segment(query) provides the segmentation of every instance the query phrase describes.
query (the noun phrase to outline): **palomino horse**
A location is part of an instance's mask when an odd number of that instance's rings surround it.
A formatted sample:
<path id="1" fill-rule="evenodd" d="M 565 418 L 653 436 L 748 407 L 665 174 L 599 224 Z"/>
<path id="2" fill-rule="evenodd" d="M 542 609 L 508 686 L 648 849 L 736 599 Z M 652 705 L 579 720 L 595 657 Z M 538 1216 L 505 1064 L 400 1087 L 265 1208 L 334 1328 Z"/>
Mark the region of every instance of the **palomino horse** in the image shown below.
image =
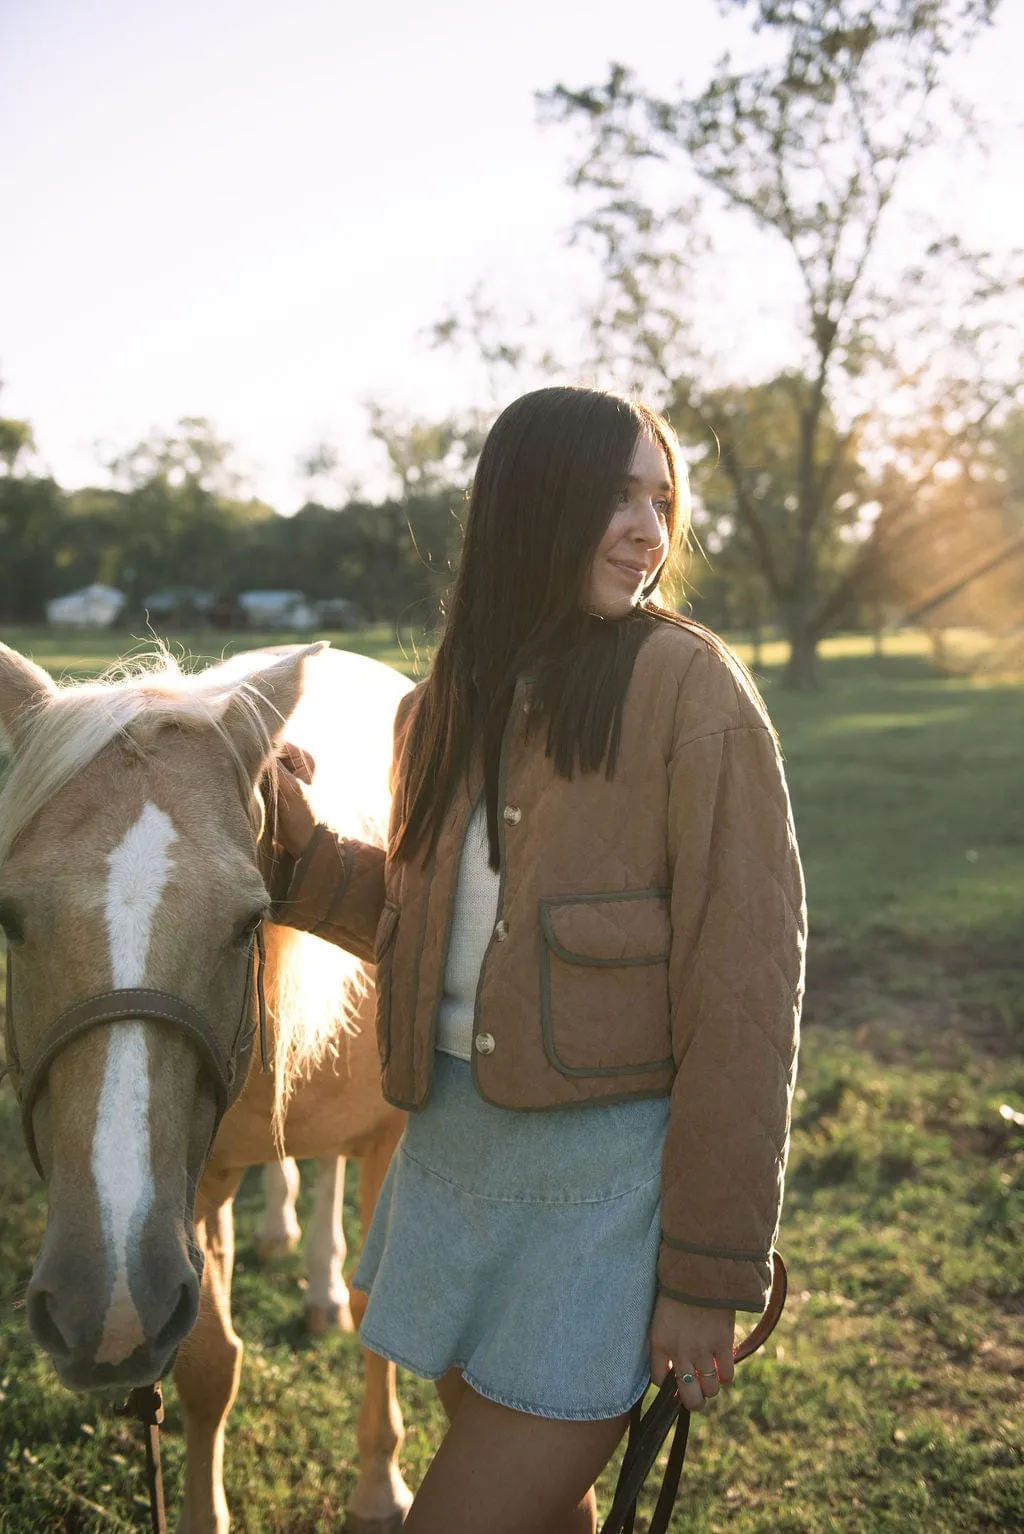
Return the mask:
<path id="1" fill-rule="evenodd" d="M 318 939 L 267 925 L 265 978 L 273 1075 L 251 1068 L 253 949 L 267 915 L 273 758 L 282 735 L 311 751 L 319 766 L 312 788 L 317 813 L 343 832 L 381 841 L 384 832 L 394 710 L 408 683 L 384 665 L 314 645 L 238 657 L 190 678 L 165 659 L 145 675 L 59 688 L 29 660 L 0 645 L 0 718 L 10 742 L 13 760 L 0 799 L 0 918 L 9 946 L 7 1060 L 20 1090 L 26 1141 L 48 1185 L 48 1221 L 27 1294 L 28 1324 L 72 1389 L 127 1389 L 159 1379 L 172 1365 L 185 1421 L 187 1469 L 181 1528 L 192 1534 L 225 1534 L 230 1522 L 222 1481 L 225 1421 L 239 1381 L 242 1347 L 231 1322 L 232 1202 L 245 1168 L 278 1157 L 359 1156 L 363 1218 L 368 1220 L 403 1120 L 381 1097 L 369 978 L 360 962 Z M 391 1365 L 365 1352 L 365 1394 L 359 1426 L 360 1475 L 348 1508 L 349 1527 L 371 1532 L 399 1526 L 411 1499 L 395 1464 L 402 1433 Z"/>
<path id="2" fill-rule="evenodd" d="M 307 1280 L 304 1305 L 306 1327 L 313 1338 L 323 1336 L 336 1326 L 345 1331 L 354 1331 L 350 1293 L 342 1274 L 347 1252 L 342 1220 L 345 1166 L 343 1156 L 318 1159 L 316 1166 L 316 1193 L 307 1236 Z M 288 1157 L 265 1164 L 261 1178 L 265 1212 L 255 1238 L 257 1254 L 262 1262 L 295 1250 L 302 1236 L 296 1210 L 300 1186 L 300 1171 L 294 1158 Z"/>

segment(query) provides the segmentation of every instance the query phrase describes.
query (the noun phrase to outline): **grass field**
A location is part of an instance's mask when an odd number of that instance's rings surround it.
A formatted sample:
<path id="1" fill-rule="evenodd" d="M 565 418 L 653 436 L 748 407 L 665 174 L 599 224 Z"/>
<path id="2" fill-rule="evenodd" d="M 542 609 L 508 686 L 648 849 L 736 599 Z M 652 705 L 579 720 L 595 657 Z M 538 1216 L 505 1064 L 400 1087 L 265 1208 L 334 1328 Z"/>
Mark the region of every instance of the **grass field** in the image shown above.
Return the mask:
<path id="1" fill-rule="evenodd" d="M 760 677 L 783 742 L 807 871 L 813 932 L 803 1050 L 781 1247 L 791 1268 L 791 1304 L 767 1351 L 741 1367 L 737 1389 L 695 1424 L 674 1531 L 806 1534 L 955 1534 L 976 1530 L 1024 1530 L 1024 1132 L 1000 1107 L 1024 1110 L 1024 794 L 1024 688 L 935 677 L 919 636 L 896 635 L 877 659 L 861 639 L 829 643 L 820 694 L 792 696 L 777 689 L 778 655 L 767 652 Z M 259 1194 L 254 1173 L 239 1197 L 235 1320 L 248 1352 L 230 1432 L 226 1483 L 238 1530 L 260 1534 L 336 1529 L 352 1482 L 358 1350 L 350 1337 L 311 1346 L 298 1328 L 298 1256 L 261 1270 L 252 1249 Z M 27 1338 L 18 1301 L 43 1229 L 44 1201 L 21 1143 L 13 1100 L 3 1092 L 0 1106 L 0 1402 L 0 1532 L 131 1530 L 145 1527 L 141 1454 L 134 1431 L 111 1414 L 109 1402 L 66 1394 Z M 408 1431 L 402 1464 L 415 1486 L 441 1433 L 431 1390 L 405 1374 L 399 1382 Z M 110 646 L 52 636 L 0 634 L 53 669 L 88 675 L 114 658 Z M 335 639 L 411 670 L 413 652 L 382 630 Z M 171 1388 L 163 1453 L 171 1503 L 181 1474 L 180 1418 Z M 184 647 L 209 654 L 209 636 Z"/>

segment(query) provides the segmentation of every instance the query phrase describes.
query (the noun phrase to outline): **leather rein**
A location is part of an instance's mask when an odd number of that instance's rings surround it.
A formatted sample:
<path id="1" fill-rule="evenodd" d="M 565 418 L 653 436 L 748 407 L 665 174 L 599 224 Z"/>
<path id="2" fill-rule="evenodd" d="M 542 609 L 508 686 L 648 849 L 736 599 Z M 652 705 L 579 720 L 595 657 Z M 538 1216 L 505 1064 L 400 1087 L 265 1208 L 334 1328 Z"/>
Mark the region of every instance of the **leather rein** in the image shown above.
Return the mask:
<path id="1" fill-rule="evenodd" d="M 667 1534 L 681 1476 L 688 1438 L 691 1414 L 681 1403 L 674 1374 L 669 1372 L 649 1409 L 643 1414 L 639 1401 L 630 1414 L 629 1435 L 611 1508 L 599 1534 L 633 1534 L 639 1495 L 674 1422 L 676 1428 L 655 1510 L 647 1534 Z M 740 1363 L 761 1347 L 775 1329 L 784 1309 L 788 1286 L 788 1275 L 782 1256 L 777 1251 L 772 1253 L 772 1279 L 766 1309 L 751 1332 L 734 1350 L 734 1363 Z"/>

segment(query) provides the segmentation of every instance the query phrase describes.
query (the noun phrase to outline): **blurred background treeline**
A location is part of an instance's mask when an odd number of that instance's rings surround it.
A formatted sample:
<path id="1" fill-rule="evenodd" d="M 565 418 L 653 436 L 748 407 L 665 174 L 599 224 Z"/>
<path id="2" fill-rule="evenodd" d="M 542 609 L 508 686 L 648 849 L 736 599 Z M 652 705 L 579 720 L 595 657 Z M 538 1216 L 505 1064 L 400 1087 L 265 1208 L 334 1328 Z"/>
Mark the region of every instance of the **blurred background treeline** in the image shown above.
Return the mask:
<path id="1" fill-rule="evenodd" d="M 102 484 L 70 490 L 31 471 L 33 437 L 30 423 L 0 417 L 0 625 L 21 626 L 45 622 L 52 600 L 97 583 L 121 593 L 120 629 L 244 628 L 254 619 L 243 600 L 249 592 L 290 594 L 304 603 L 303 616 L 282 614 L 284 627 L 347 629 L 381 623 L 430 629 L 437 620 L 459 556 L 469 479 L 484 429 L 482 421 L 403 424 L 376 410 L 370 427 L 386 447 L 395 488 L 382 499 L 332 493 L 331 450 L 322 444 L 307 460 L 310 497 L 295 515 L 284 517 L 260 499 L 243 497 L 232 469 L 232 449 L 203 418 L 189 418 L 110 461 Z M 946 650 L 948 632 L 974 630 L 974 660 L 1016 669 L 1022 662 L 1024 598 L 1024 409 L 1011 410 L 965 445 L 946 444 L 941 469 L 910 494 L 906 477 L 889 465 L 869 490 L 870 468 L 847 447 L 841 479 L 814 542 L 814 596 L 826 610 L 816 615 L 810 654 L 798 655 L 791 599 L 770 564 L 776 550 L 792 558 L 794 512 L 800 504 L 795 378 L 781 378 L 717 402 L 741 441 L 766 537 L 769 565 L 738 511 L 745 488 L 735 466 L 686 438 L 695 483 L 694 535 L 677 598 L 702 621 L 751 645 L 756 662 L 762 642 L 778 635 L 790 640 L 790 682 L 814 681 L 819 642 L 836 629 L 877 635 L 909 620 L 928 631 L 940 665 L 964 663 Z M 858 526 L 869 494 L 871 522 Z M 256 621 L 264 628 L 274 615 L 261 610 Z"/>
<path id="2" fill-rule="evenodd" d="M 116 620 L 121 627 L 145 624 L 147 616 L 165 626 L 244 627 L 247 615 L 236 599 L 246 590 L 301 592 L 332 627 L 396 620 L 411 610 L 434 611 L 459 546 L 462 487 L 441 476 L 430 462 L 409 464 L 393 495 L 378 501 L 313 495 L 295 516 L 283 517 L 258 498 L 242 498 L 231 465 L 232 449 L 203 418 L 189 418 L 111 460 L 100 484 L 72 490 L 32 473 L 27 463 L 35 444 L 30 423 L 0 418 L 0 624 L 44 623 L 49 601 L 96 583 L 123 593 L 125 603 Z M 310 473 L 325 469 L 322 456 Z"/>

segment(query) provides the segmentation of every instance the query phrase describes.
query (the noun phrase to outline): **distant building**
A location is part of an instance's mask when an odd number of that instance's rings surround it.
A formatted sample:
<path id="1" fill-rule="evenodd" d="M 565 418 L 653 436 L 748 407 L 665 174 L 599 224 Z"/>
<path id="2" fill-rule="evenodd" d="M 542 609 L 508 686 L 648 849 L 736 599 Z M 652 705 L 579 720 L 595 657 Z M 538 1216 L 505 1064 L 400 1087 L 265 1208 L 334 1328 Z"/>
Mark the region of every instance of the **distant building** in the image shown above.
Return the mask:
<path id="1" fill-rule="evenodd" d="M 316 604 L 320 627 L 327 629 L 346 630 L 358 628 L 365 625 L 367 620 L 361 608 L 351 599 L 343 597 L 320 599 Z"/>
<path id="2" fill-rule="evenodd" d="M 111 627 L 117 620 L 126 604 L 125 594 L 118 590 L 98 583 L 94 583 L 64 596 L 53 599 L 46 603 L 46 616 L 49 624 L 88 629 L 102 629 Z"/>
<path id="3" fill-rule="evenodd" d="M 214 592 L 193 586 L 173 586 L 144 596 L 139 604 L 143 614 L 154 620 L 185 626 L 209 622 L 215 603 Z"/>
<path id="4" fill-rule="evenodd" d="M 282 628 L 306 632 L 316 627 L 320 621 L 317 607 L 302 592 L 293 590 L 254 590 L 240 593 L 237 600 L 251 627 Z"/>

